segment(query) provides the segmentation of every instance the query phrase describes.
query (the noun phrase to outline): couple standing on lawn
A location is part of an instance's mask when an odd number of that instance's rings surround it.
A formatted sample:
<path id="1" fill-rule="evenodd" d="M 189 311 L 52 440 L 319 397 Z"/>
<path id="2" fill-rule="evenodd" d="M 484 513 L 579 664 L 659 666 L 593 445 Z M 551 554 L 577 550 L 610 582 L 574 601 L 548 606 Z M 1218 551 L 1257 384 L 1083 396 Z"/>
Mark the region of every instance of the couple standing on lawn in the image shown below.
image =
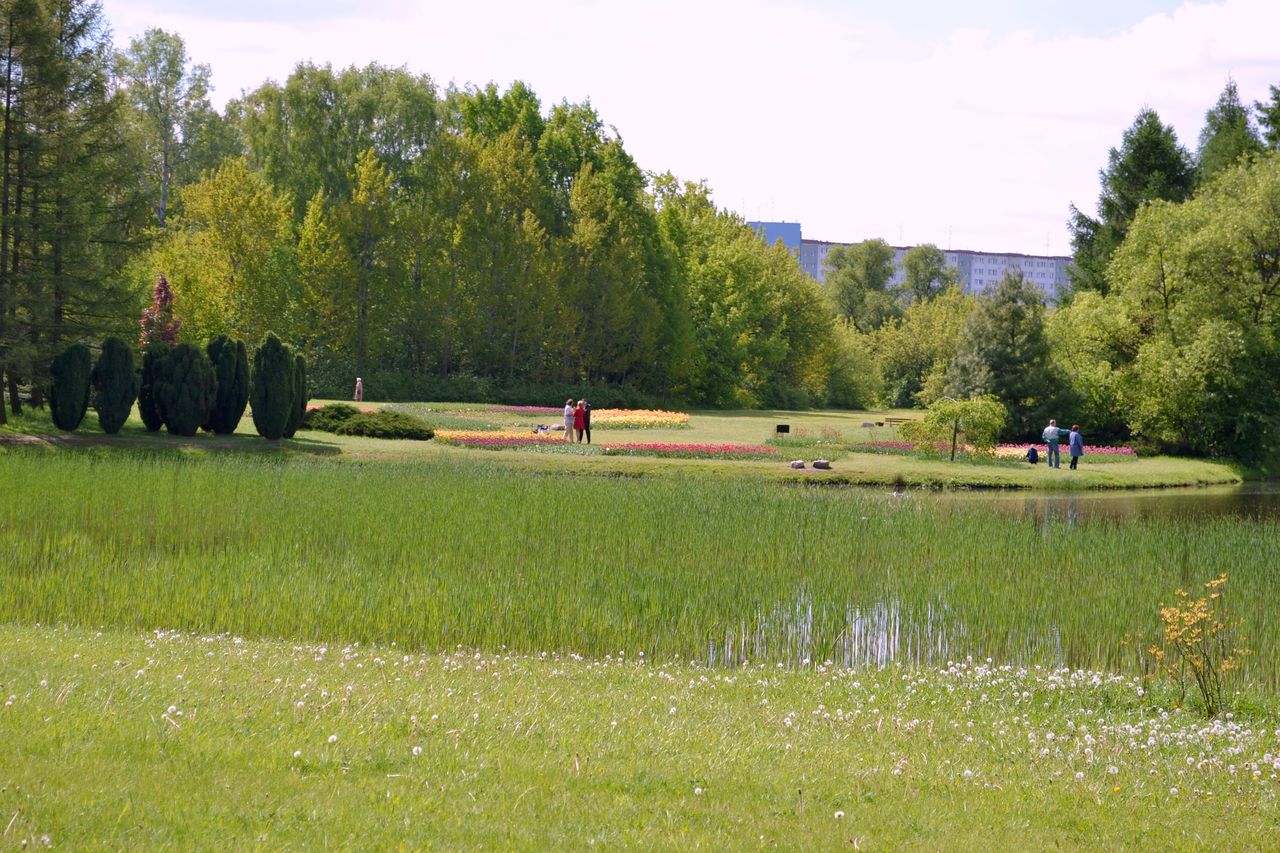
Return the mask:
<path id="1" fill-rule="evenodd" d="M 564 425 L 567 442 L 573 442 L 575 431 L 579 444 L 583 439 L 585 433 L 586 443 L 591 444 L 591 405 L 585 400 L 579 400 L 575 407 L 573 399 L 568 398 L 564 408 Z"/>
<path id="2" fill-rule="evenodd" d="M 1082 436 L 1079 430 L 1079 425 L 1073 424 L 1069 432 L 1057 426 L 1056 420 L 1051 419 L 1042 434 L 1046 448 L 1046 461 L 1049 467 L 1060 468 L 1059 443 L 1065 433 L 1068 441 L 1070 461 L 1069 467 L 1073 470 L 1077 469 L 1078 458 L 1084 454 L 1084 445 Z"/>

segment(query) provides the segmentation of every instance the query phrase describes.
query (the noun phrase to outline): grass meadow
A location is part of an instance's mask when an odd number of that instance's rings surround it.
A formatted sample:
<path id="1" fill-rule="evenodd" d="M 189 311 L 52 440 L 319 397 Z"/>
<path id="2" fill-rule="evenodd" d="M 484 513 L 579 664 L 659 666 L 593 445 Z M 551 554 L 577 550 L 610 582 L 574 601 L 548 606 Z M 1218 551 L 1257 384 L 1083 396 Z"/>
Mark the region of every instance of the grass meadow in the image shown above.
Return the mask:
<path id="1" fill-rule="evenodd" d="M 0 847 L 152 849 L 693 849 L 1082 849 L 1257 850 L 1272 846 L 1279 831 L 1280 725 L 1252 714 L 1214 722 L 1168 707 L 1168 695 L 1143 691 L 1135 680 L 1096 672 L 1035 670 L 962 663 L 934 669 L 714 668 L 614 654 L 595 659 L 466 650 L 425 653 L 401 647 L 270 642 L 166 632 L 140 634 L 0 625 L 0 811 L 5 821 Z"/>

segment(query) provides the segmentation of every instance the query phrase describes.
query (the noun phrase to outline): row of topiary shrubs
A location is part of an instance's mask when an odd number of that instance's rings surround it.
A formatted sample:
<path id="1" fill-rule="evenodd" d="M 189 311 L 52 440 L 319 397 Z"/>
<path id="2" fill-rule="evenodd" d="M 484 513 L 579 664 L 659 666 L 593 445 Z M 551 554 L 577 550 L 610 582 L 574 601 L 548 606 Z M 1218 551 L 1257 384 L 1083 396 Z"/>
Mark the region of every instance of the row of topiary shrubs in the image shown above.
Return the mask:
<path id="1" fill-rule="evenodd" d="M 106 338 L 97 362 L 91 368 L 91 351 L 83 344 L 74 344 L 58 356 L 51 365 L 52 387 L 49 395 L 54 426 L 69 432 L 78 428 L 92 399 L 102 429 L 109 434 L 117 433 L 127 420 L 136 398 L 146 430 L 156 432 L 163 426 L 172 434 L 192 437 L 200 428 L 219 434 L 233 434 L 249 405 L 257 433 L 268 439 L 291 438 L 301 425 L 308 398 L 305 361 L 270 333 L 254 354 L 251 372 L 245 343 L 220 334 L 202 350 L 190 344 L 151 343 L 144 348 L 140 372 L 135 372 L 133 352 L 120 338 Z"/>

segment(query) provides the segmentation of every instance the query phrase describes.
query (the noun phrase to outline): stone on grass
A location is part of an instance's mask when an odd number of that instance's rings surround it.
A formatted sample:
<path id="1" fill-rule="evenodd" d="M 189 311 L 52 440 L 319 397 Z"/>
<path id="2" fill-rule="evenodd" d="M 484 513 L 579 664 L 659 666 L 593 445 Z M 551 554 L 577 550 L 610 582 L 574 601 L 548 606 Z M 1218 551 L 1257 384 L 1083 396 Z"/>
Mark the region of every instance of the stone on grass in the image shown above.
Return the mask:
<path id="1" fill-rule="evenodd" d="M 789 464 L 792 469 L 804 469 L 806 466 L 804 460 L 792 460 Z"/>
<path id="2" fill-rule="evenodd" d="M 813 468 L 823 470 L 831 470 L 831 464 L 829 460 L 823 459 L 819 459 L 812 462 Z"/>

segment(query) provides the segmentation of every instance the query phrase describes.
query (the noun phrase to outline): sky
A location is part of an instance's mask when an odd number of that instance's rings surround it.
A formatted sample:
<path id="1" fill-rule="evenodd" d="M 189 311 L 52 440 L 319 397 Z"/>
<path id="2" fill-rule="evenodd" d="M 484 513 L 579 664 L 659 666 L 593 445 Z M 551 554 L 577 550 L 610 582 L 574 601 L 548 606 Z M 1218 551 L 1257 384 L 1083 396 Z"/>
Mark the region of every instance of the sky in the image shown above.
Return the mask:
<path id="1" fill-rule="evenodd" d="M 589 100 L 644 169 L 707 182 L 719 204 L 752 219 L 799 221 L 805 238 L 846 242 L 878 237 L 894 244 L 1035 254 L 1069 254 L 1069 205 L 1094 213 L 1106 156 L 1144 106 L 1151 106 L 1193 152 L 1207 112 L 1231 77 L 1246 102 L 1269 99 L 1269 85 L 1280 85 L 1280 4 L 1272 0 L 993 0 L 981 3 L 958 0 L 647 0 L 631 4 L 572 0 L 440 2 L 319 0 L 189 2 L 185 0 L 102 0 L 118 48 L 153 26 L 181 34 L 193 60 L 211 65 L 217 105 L 270 79 L 282 82 L 300 60 L 342 67 L 376 62 L 428 74 L 439 86 L 528 83 L 544 105 Z"/>

